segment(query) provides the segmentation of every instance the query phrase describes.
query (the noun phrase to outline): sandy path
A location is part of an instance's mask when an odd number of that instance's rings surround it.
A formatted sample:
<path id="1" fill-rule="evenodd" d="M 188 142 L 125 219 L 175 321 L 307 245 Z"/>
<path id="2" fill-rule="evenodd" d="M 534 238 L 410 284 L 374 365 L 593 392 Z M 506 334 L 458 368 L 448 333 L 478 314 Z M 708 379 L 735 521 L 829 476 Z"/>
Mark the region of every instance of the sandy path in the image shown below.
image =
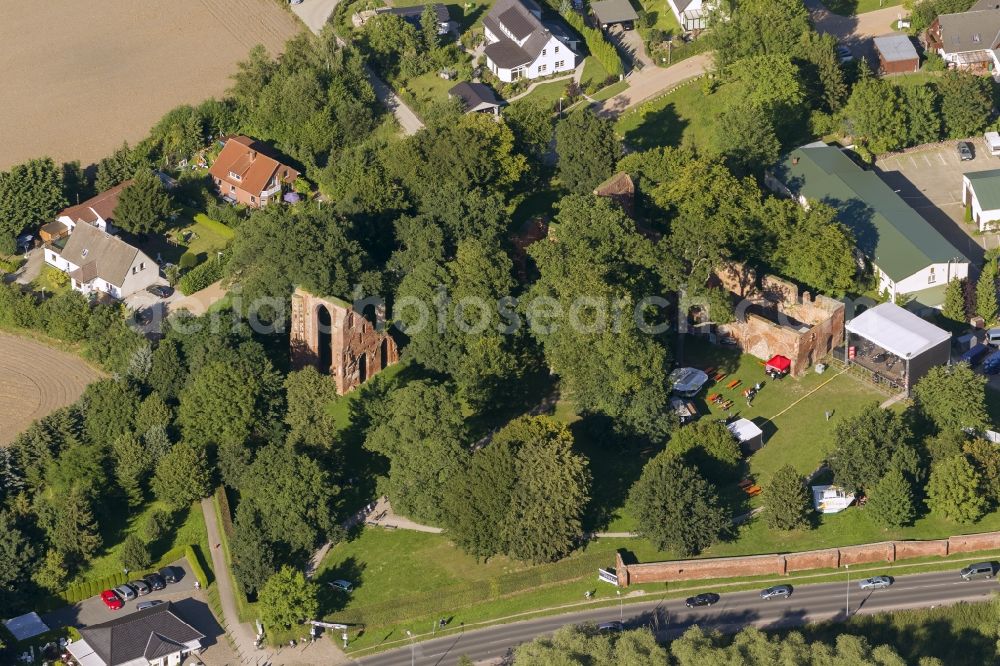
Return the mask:
<path id="1" fill-rule="evenodd" d="M 30 339 L 0 333 L 0 445 L 8 444 L 33 421 L 76 401 L 88 384 L 100 379 L 100 374 L 81 359 L 71 354 L 57 350 Z"/>
<path id="2" fill-rule="evenodd" d="M 60 161 L 79 159 L 85 165 L 102 158 L 126 140 L 133 142 L 142 139 L 166 111 L 182 103 L 195 103 L 224 93 L 237 64 L 255 44 L 262 43 L 276 54 L 287 39 L 302 29 L 301 24 L 274 0 L 172 0 L 168 2 L 125 0 L 46 0 L 42 2 L 4 2 L 0 24 L 0 70 L 3 74 L 3 92 L 0 97 L 0 169 L 36 156 L 49 155 Z"/>

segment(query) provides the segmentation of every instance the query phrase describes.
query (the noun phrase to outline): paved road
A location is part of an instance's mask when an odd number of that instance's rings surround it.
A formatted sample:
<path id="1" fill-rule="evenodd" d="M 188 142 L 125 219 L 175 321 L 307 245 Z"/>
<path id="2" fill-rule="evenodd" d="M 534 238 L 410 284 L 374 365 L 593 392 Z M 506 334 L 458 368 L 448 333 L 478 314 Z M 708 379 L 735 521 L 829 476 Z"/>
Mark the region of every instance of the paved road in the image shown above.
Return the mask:
<path id="1" fill-rule="evenodd" d="M 647 100 L 664 92 L 687 80 L 701 76 L 711 67 L 712 59 L 711 52 L 693 56 L 667 68 L 648 66 L 639 72 L 635 72 L 628 78 L 629 88 L 617 95 L 595 106 L 598 113 L 610 116 L 616 116 L 627 110 L 636 106 Z"/>
<path id="2" fill-rule="evenodd" d="M 892 25 L 898 18 L 907 16 L 909 11 L 900 6 L 889 7 L 849 17 L 833 14 L 818 0 L 803 0 L 810 13 L 813 24 L 819 32 L 830 34 L 847 43 L 853 47 L 852 42 L 857 43 L 864 41 L 871 37 L 894 33 Z"/>
<path id="3" fill-rule="evenodd" d="M 413 135 L 425 126 L 419 118 L 386 83 L 379 78 L 370 68 L 366 66 L 366 72 L 379 100 L 395 117 L 405 135 Z M 300 4 L 291 6 L 293 11 L 313 33 L 318 34 L 325 25 L 341 0 L 305 0 Z M 337 39 L 343 46 L 343 40 Z"/>
<path id="4" fill-rule="evenodd" d="M 734 632 L 750 624 L 767 629 L 823 620 L 844 619 L 847 586 L 844 582 L 798 586 L 790 599 L 762 602 L 755 591 L 724 594 L 716 606 L 706 609 L 686 609 L 682 599 L 636 603 L 624 606 L 624 621 L 629 628 L 640 626 L 658 626 L 661 638 L 674 637 L 693 624 Z M 502 625 L 414 644 L 412 659 L 416 665 L 452 664 L 463 654 L 475 660 L 492 660 L 501 658 L 512 648 L 537 636 L 550 633 L 567 624 L 618 620 L 620 611 L 616 606 Z M 898 577 L 891 589 L 862 593 L 853 579 L 850 586 L 850 609 L 852 615 L 913 608 L 923 608 L 965 601 L 982 601 L 998 590 L 997 581 L 963 582 L 954 571 Z M 411 647 L 405 646 L 358 661 L 365 666 L 406 666 L 411 663 Z"/>

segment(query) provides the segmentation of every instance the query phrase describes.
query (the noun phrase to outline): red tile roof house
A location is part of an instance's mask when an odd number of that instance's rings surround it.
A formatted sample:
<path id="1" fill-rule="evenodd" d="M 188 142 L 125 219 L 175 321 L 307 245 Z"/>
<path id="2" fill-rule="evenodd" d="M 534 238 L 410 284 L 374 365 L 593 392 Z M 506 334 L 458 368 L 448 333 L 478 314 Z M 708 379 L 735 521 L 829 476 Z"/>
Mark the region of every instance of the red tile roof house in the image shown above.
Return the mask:
<path id="1" fill-rule="evenodd" d="M 114 211 L 117 206 L 121 192 L 133 181 L 128 180 L 112 188 L 74 206 L 66 208 L 56 216 L 56 220 L 43 226 L 40 231 L 40 236 L 44 242 L 50 242 L 69 235 L 78 224 L 88 224 L 106 232 L 113 232 Z"/>
<path id="2" fill-rule="evenodd" d="M 270 148 L 246 136 L 229 137 L 209 172 L 221 196 L 230 201 L 256 208 L 260 208 L 275 200 L 280 200 L 284 185 L 291 185 L 300 174 L 296 170 L 282 163 L 272 155 Z"/>

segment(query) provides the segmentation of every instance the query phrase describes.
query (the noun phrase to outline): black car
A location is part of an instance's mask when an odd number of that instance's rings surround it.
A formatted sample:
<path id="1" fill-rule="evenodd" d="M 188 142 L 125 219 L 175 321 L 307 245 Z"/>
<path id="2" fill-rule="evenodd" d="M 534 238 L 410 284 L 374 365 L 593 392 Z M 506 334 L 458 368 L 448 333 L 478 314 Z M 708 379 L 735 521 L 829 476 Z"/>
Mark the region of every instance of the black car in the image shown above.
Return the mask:
<path id="1" fill-rule="evenodd" d="M 959 141 L 957 145 L 957 150 L 961 161 L 969 161 L 974 159 L 974 155 L 972 145 L 970 142 L 964 141 Z"/>
<path id="2" fill-rule="evenodd" d="M 166 583 L 163 577 L 157 573 L 151 573 L 144 577 L 144 579 L 154 591 L 162 590 L 166 587 Z"/>
<path id="3" fill-rule="evenodd" d="M 174 293 L 174 289 L 171 287 L 166 285 L 154 284 L 146 288 L 147 292 L 159 298 L 167 298 Z"/>
<path id="4" fill-rule="evenodd" d="M 720 595 L 713 593 L 703 593 L 692 597 L 687 598 L 685 603 L 688 608 L 703 607 L 712 606 L 720 600 Z"/>
<path id="5" fill-rule="evenodd" d="M 165 566 L 160 569 L 158 573 L 165 581 L 168 584 L 173 584 L 178 582 L 183 576 L 183 571 L 177 567 L 171 566 Z"/>
<path id="6" fill-rule="evenodd" d="M 151 588 L 145 580 L 139 579 L 128 583 L 129 586 L 136 590 L 136 591 L 139 596 L 143 596 L 149 594 L 151 590 Z"/>

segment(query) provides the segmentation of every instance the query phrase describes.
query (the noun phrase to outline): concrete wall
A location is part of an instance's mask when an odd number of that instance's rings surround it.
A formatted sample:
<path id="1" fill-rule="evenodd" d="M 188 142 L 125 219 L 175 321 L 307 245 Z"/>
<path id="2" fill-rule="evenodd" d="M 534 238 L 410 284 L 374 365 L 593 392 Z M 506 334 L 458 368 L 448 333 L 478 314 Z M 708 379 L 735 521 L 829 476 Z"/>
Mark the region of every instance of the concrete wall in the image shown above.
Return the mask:
<path id="1" fill-rule="evenodd" d="M 619 552 L 616 556 L 616 567 L 620 587 L 627 587 L 634 584 L 767 575 L 780 575 L 800 571 L 838 568 L 848 565 L 883 562 L 1000 549 L 1000 532 L 953 536 L 945 540 L 915 541 L 892 541 L 794 553 L 725 558 L 697 559 L 625 565 Z"/>

